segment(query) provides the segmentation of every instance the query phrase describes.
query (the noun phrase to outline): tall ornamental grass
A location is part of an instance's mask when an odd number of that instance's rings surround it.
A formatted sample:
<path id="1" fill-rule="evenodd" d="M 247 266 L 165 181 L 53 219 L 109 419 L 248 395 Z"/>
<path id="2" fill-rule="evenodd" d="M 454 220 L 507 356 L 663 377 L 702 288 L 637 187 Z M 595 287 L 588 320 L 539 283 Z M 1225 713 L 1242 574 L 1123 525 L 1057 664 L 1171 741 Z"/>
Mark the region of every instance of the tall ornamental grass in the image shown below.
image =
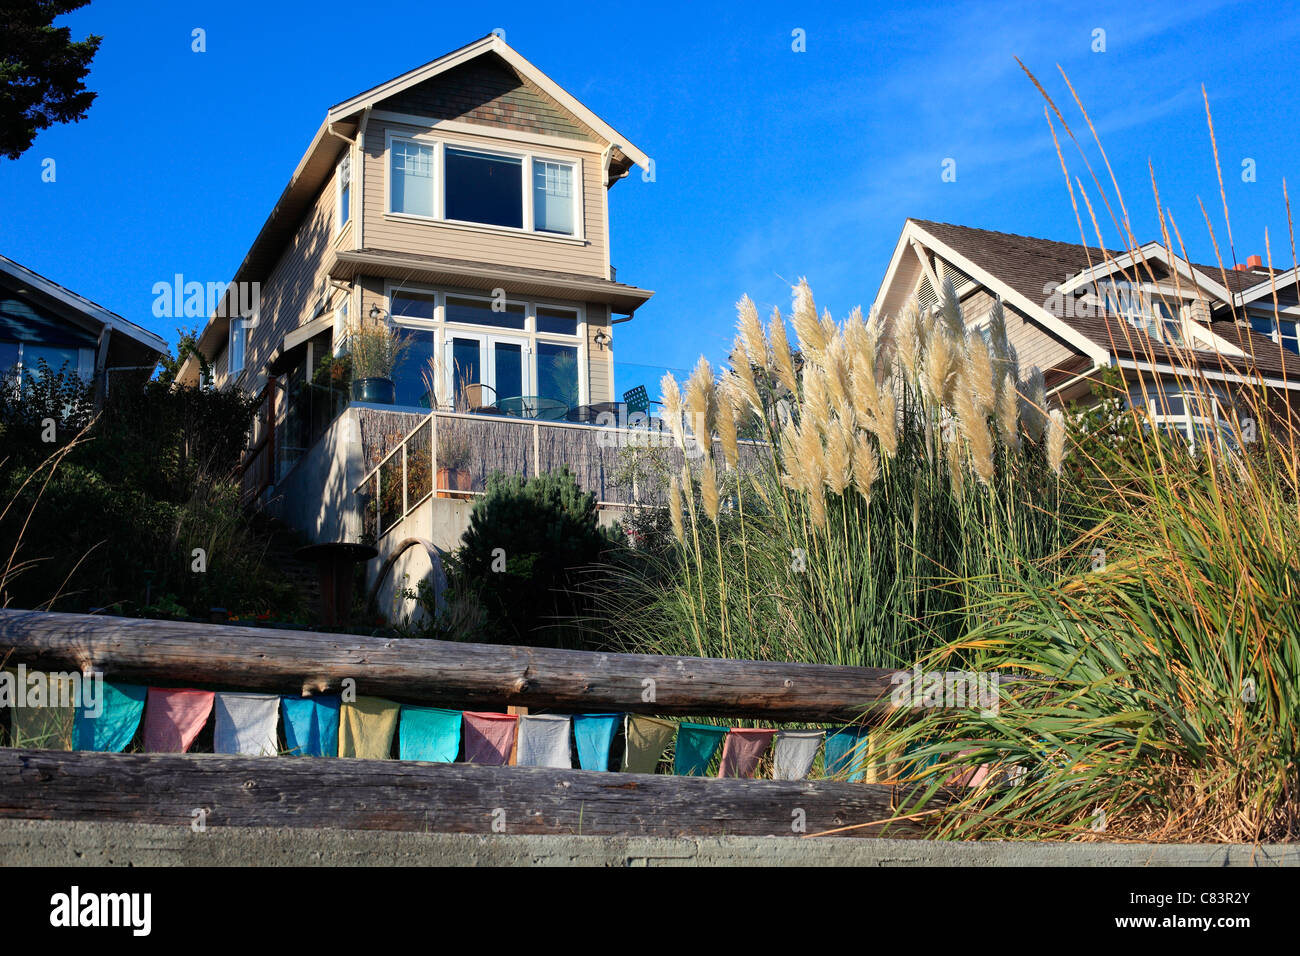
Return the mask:
<path id="1" fill-rule="evenodd" d="M 649 581 L 638 572 L 612 575 L 600 598 L 606 623 L 629 649 L 670 654 L 879 666 L 908 665 L 924 650 L 956 638 L 983 616 L 970 584 L 1002 567 L 1042 559 L 1063 544 L 1065 425 L 1061 411 L 1048 412 L 1042 373 L 1021 369 L 998 306 L 984 331 L 968 329 L 954 288 L 946 283 L 941 307 L 923 314 L 914 303 L 895 319 L 853 312 L 842 324 L 817 312 L 808 284 L 794 287 L 793 346 L 778 309 L 765 329 L 748 297 L 739 302 L 739 331 L 729 365 L 718 374 L 703 358 L 683 389 L 670 374 L 663 379 L 664 418 L 686 460 L 668 492 L 675 549 Z"/>
<path id="2" fill-rule="evenodd" d="M 1176 347 L 1190 407 L 1218 421 L 1192 446 L 1162 438 L 1141 409 L 1126 409 L 1104 443 L 1096 431 L 1073 452 L 1089 492 L 1098 503 L 1096 523 L 1073 546 L 1099 558 L 1084 569 L 1010 565 L 984 584 L 985 619 L 923 662 L 926 670 L 966 669 L 1007 678 L 996 708 L 901 708 L 870 741 L 867 760 L 883 765 L 885 779 L 907 780 L 921 788 L 906 809 L 934 822 L 936 835 L 953 837 L 1250 842 L 1293 840 L 1300 836 L 1300 476 L 1296 400 L 1260 379 L 1248 357 L 1227 358 L 1238 377 L 1226 408 L 1204 366 L 1220 363 Z M 1095 176 L 1094 198 L 1076 178 L 1070 192 L 1089 209 L 1119 209 L 1119 234 L 1132 237 L 1123 200 L 1107 196 Z M 1173 218 L 1162 206 L 1151 176 L 1167 252 L 1184 254 Z M 1125 273 L 1131 282 L 1148 274 L 1135 242 L 1127 244 L 1139 261 Z M 1297 264 L 1288 205 L 1291 263 Z M 1092 218 L 1101 262 L 1101 229 Z"/>

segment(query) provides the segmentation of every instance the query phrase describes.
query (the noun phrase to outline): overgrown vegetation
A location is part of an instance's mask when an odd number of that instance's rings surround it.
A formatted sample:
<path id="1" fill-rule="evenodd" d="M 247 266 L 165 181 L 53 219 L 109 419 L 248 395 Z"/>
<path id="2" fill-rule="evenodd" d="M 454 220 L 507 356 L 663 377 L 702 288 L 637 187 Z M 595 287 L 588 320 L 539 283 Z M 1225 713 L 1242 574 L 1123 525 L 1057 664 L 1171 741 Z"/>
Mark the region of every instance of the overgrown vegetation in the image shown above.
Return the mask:
<path id="1" fill-rule="evenodd" d="M 939 837 L 1258 842 L 1300 837 L 1300 416 L 1246 364 L 1229 403 L 1184 345 L 1174 345 L 1186 407 L 1212 424 L 1186 439 L 1164 433 L 1127 394 L 1153 386 L 1149 373 L 1103 373 L 1088 408 L 1049 409 L 1039 375 L 1014 373 L 1015 355 L 1001 346 L 1000 315 L 991 324 L 992 377 L 947 288 L 942 319 L 928 324 L 913 312 L 840 325 L 818 316 L 804 287 L 794 305 L 799 352 L 790 350 L 778 315 L 764 333 L 746 299 L 741 306 L 741 335 L 720 387 L 703 364 L 680 396 L 675 381 L 665 380 L 665 406 L 684 446 L 683 410 L 695 433 L 719 435 L 725 460 L 688 462 L 670 510 L 675 544 L 653 568 L 668 588 L 638 587 L 634 574 L 610 572 L 600 608 L 631 650 L 909 666 L 941 681 L 936 698 L 895 711 L 858 755 L 876 780 L 908 784 L 903 814 L 919 814 Z M 1136 264 L 1119 268 L 1093 219 L 1097 253 L 1133 285 L 1151 276 L 1117 192 L 1109 197 L 1094 174 L 1095 198 L 1069 177 L 1075 209 L 1122 211 L 1115 227 Z M 754 482 L 737 481 L 729 447 L 737 432 L 769 437 L 771 467 Z M 949 697 L 954 676 L 1000 680 L 995 707 Z M 1187 257 L 1172 217 L 1166 219 L 1152 177 L 1166 253 Z"/>
<path id="2" fill-rule="evenodd" d="M 169 369 L 179 360 L 170 357 L 161 376 L 146 382 L 115 379 L 103 409 L 96 416 L 92 390 L 67 368 L 28 377 L 20 390 L 10 384 L 0 390 L 0 427 L 7 454 L 0 464 L 0 500 L 8 504 L 0 520 L 0 544 L 5 562 L 2 602 L 8 606 L 84 611 L 93 608 L 134 615 L 207 616 L 213 606 L 244 616 L 298 614 L 298 595 L 264 559 L 270 531 L 251 521 L 240 506 L 236 471 L 255 403 L 236 392 L 174 387 Z"/>
<path id="3" fill-rule="evenodd" d="M 990 340 L 967 328 L 955 292 L 947 286 L 942 314 L 923 317 L 914 306 L 896 321 L 854 313 L 842 326 L 818 314 L 806 283 L 798 286 L 794 310 L 797 350 L 792 349 L 779 312 L 765 330 L 748 298 L 740 302 L 740 329 L 730 367 L 718 378 L 703 360 L 682 392 L 670 375 L 664 382 L 665 417 L 687 459 L 685 469 L 672 479 L 669 516 L 678 547 L 648 575 L 638 568 L 612 571 L 600 593 L 603 621 L 627 647 L 665 653 L 880 666 L 905 665 L 936 644 L 959 637 L 979 614 L 969 584 L 1006 562 L 1036 561 L 1060 549 L 1074 515 L 1062 482 L 1064 415 L 1047 411 L 1042 373 L 1020 369 L 998 307 L 992 318 Z M 756 473 L 738 470 L 741 432 L 762 434 L 769 447 Z M 695 455 L 696 437 L 718 435 L 722 455 Z"/>

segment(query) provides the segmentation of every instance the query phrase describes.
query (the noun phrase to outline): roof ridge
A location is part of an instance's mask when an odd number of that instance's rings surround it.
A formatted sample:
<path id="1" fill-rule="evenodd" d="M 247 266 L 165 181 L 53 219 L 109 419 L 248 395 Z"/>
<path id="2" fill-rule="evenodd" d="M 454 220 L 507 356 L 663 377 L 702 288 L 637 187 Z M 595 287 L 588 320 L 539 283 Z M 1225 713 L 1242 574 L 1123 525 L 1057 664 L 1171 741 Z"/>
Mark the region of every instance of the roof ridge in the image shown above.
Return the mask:
<path id="1" fill-rule="evenodd" d="M 919 219 L 908 217 L 914 222 L 922 226 L 938 226 L 956 229 L 974 233 L 980 233 L 1030 241 L 1068 247 L 1075 250 L 1099 250 L 1119 255 L 1125 254 L 1104 247 L 1087 245 L 1042 237 L 970 226 L 954 223 Z"/>

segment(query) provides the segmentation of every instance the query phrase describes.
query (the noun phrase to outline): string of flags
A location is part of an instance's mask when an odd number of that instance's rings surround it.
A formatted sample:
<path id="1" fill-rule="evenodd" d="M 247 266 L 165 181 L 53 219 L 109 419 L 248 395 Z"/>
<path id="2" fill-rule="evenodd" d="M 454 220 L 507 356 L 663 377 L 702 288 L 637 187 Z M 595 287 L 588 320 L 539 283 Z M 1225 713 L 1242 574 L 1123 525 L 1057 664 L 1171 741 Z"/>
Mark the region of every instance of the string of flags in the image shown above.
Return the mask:
<path id="1" fill-rule="evenodd" d="M 139 734 L 144 752 L 188 752 L 212 719 L 212 749 L 216 754 L 289 755 L 389 759 L 396 741 L 399 759 L 498 766 L 508 764 L 570 769 L 576 765 L 585 770 L 655 773 L 672 747 L 672 774 L 703 777 L 716 764 L 718 777 L 754 778 L 768 753 L 773 779 L 802 780 L 811 774 L 820 751 L 825 775 L 874 782 L 876 768 L 865 761 L 867 729 L 859 727 L 831 727 L 820 730 L 727 727 L 634 714 L 512 714 L 465 711 L 410 705 L 368 695 L 345 701 L 338 695 L 299 697 L 250 692 L 217 692 L 104 682 L 93 710 L 77 700 L 53 700 L 40 706 L 10 707 L 15 745 L 122 753 Z M 620 729 L 624 745 L 620 760 L 611 760 Z"/>

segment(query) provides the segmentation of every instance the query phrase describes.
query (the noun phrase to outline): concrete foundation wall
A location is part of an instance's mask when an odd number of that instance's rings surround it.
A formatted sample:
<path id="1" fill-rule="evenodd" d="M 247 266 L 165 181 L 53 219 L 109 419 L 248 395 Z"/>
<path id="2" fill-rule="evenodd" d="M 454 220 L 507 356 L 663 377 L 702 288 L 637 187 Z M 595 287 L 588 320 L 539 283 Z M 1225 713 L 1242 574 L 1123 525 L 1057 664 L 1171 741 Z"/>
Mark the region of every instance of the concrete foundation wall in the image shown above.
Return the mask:
<path id="1" fill-rule="evenodd" d="M 365 476 L 361 435 L 355 409 L 347 408 L 329 427 L 321 438 L 276 486 L 266 508 L 272 515 L 300 533 L 311 543 L 358 540 L 361 530 L 360 517 L 352 491 Z"/>

